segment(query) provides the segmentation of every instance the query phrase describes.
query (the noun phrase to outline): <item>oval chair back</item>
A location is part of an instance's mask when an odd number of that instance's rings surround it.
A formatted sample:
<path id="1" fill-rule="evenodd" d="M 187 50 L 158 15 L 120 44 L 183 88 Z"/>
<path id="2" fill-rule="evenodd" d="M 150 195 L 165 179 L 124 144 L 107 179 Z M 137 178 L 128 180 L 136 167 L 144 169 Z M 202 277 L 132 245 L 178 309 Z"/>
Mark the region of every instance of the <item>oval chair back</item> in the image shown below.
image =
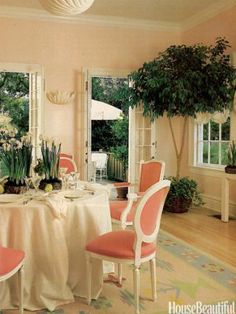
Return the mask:
<path id="1" fill-rule="evenodd" d="M 163 180 L 165 169 L 165 162 L 160 160 L 154 160 L 154 159 L 149 161 L 143 162 L 141 162 L 140 167 L 139 189 L 139 192 L 144 192 L 150 187 L 154 184 L 162 180 Z"/>
<path id="2" fill-rule="evenodd" d="M 25 253 L 23 251 L 5 247 L 0 246 L 0 282 L 6 280 L 11 277 L 18 272 L 19 274 L 18 278 L 19 282 L 19 314 L 23 314 L 23 266 L 25 257 Z"/>
<path id="3" fill-rule="evenodd" d="M 136 240 L 134 245 L 135 257 L 135 265 L 140 265 L 141 253 L 141 248 L 143 243 L 154 243 L 156 240 L 159 231 L 161 218 L 162 213 L 164 205 L 169 189 L 171 181 L 167 180 L 163 180 L 153 185 L 147 190 L 137 206 L 134 221 L 134 227 L 136 234 Z"/>
<path id="4" fill-rule="evenodd" d="M 73 159 L 65 157 L 60 157 L 59 167 L 61 168 L 65 168 L 66 170 L 66 174 L 73 172 L 77 172 L 77 167 Z"/>

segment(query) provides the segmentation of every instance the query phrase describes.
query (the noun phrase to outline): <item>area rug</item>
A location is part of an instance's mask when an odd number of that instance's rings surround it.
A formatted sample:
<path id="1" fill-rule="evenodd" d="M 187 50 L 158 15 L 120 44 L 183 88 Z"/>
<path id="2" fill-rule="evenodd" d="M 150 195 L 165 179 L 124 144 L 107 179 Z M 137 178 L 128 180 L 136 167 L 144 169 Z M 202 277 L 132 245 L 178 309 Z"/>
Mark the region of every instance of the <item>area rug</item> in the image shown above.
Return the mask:
<path id="1" fill-rule="evenodd" d="M 205 306 L 230 304 L 235 306 L 236 298 L 236 269 L 197 249 L 180 240 L 166 232 L 161 231 L 158 238 L 157 279 L 157 302 L 150 301 L 151 295 L 151 288 L 149 267 L 148 263 L 144 264 L 141 269 L 141 300 L 140 305 L 141 313 L 148 314 L 161 314 L 174 313 L 168 309 L 182 309 L 175 306 L 192 305 L 198 302 Z M 43 310 L 34 313 L 41 314 L 51 313 L 56 314 L 123 314 L 134 313 L 134 303 L 133 290 L 132 267 L 123 267 L 123 274 L 124 278 L 121 288 L 111 273 L 105 280 L 102 293 L 98 300 L 92 302 L 90 306 L 87 305 L 84 299 L 77 298 L 75 302 L 70 304 L 58 307 L 54 312 L 50 312 Z M 0 314 L 6 314 L 17 313 L 17 311 L 6 311 L 0 311 Z M 230 310 L 226 308 L 224 311 L 218 313 L 228 314 Z M 189 311 L 179 313 L 192 313 Z M 204 311 L 200 313 L 212 313 Z M 31 312 L 25 311 L 25 313 L 33 313 Z"/>

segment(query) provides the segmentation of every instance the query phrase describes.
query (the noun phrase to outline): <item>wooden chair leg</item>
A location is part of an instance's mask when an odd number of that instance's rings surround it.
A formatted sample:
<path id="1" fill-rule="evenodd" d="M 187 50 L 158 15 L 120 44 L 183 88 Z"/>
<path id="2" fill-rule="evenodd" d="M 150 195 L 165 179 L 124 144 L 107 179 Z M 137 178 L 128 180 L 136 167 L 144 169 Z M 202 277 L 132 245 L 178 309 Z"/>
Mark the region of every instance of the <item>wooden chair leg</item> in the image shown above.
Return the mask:
<path id="1" fill-rule="evenodd" d="M 91 285 L 92 275 L 91 277 L 92 269 L 92 262 L 90 257 L 88 253 L 86 256 L 86 266 L 87 270 L 86 268 L 87 274 L 87 302 L 89 306 L 91 302 Z"/>
<path id="2" fill-rule="evenodd" d="M 122 264 L 118 263 L 118 280 L 119 284 L 122 284 Z"/>
<path id="3" fill-rule="evenodd" d="M 24 284 L 23 286 L 24 278 L 24 271 L 23 266 L 19 269 L 18 274 L 19 290 L 19 313 L 22 314 L 23 314 L 24 310 L 23 300 L 24 294 L 23 296 L 24 292 L 23 290 L 24 288 Z"/>
<path id="4" fill-rule="evenodd" d="M 140 271 L 139 267 L 135 266 L 133 270 L 134 286 L 134 294 L 135 308 L 135 312 L 136 314 L 140 314 L 139 305 L 140 286 Z"/>
<path id="5" fill-rule="evenodd" d="M 157 297 L 157 293 L 156 290 L 157 292 L 156 279 L 156 260 L 154 257 L 153 259 L 149 261 L 150 267 L 151 277 L 152 293 L 152 297 L 153 301 L 156 301 Z"/>

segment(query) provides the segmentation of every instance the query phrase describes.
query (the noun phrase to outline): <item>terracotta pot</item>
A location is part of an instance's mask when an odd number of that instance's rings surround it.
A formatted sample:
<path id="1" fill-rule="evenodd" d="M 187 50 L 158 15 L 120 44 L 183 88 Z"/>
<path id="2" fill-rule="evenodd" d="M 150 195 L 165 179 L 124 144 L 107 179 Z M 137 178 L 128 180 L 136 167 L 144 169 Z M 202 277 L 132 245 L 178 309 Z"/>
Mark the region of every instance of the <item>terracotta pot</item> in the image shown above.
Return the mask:
<path id="1" fill-rule="evenodd" d="M 121 188 L 117 188 L 117 197 L 120 199 L 127 199 L 128 189 L 128 187 L 123 187 Z"/>
<path id="2" fill-rule="evenodd" d="M 225 168 L 225 172 L 231 174 L 236 174 L 236 167 L 230 166 L 226 166 Z"/>
<path id="3" fill-rule="evenodd" d="M 53 188 L 53 190 L 60 190 L 62 187 L 62 181 L 59 179 L 55 179 L 57 178 L 49 180 L 44 179 L 40 181 L 39 189 L 40 189 L 44 190 L 47 184 L 51 184 Z"/>
<path id="4" fill-rule="evenodd" d="M 183 213 L 188 211 L 192 203 L 192 200 L 187 200 L 183 198 L 179 197 L 177 197 L 172 199 L 172 203 L 166 204 L 165 203 L 164 210 L 166 211 L 176 213 Z"/>

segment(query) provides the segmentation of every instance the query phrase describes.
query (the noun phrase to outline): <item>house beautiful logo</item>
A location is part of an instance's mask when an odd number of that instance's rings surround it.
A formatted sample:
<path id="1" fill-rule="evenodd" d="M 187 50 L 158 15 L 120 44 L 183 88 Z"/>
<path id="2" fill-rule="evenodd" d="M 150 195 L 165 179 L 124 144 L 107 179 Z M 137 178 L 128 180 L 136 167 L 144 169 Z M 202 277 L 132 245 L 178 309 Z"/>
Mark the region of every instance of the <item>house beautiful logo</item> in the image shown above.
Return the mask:
<path id="1" fill-rule="evenodd" d="M 235 308 L 235 302 L 224 301 L 216 303 L 217 304 L 204 304 L 200 301 L 198 301 L 194 304 L 189 304 L 181 305 L 177 304 L 174 302 L 169 302 L 168 309 L 168 314 L 236 314 Z"/>

